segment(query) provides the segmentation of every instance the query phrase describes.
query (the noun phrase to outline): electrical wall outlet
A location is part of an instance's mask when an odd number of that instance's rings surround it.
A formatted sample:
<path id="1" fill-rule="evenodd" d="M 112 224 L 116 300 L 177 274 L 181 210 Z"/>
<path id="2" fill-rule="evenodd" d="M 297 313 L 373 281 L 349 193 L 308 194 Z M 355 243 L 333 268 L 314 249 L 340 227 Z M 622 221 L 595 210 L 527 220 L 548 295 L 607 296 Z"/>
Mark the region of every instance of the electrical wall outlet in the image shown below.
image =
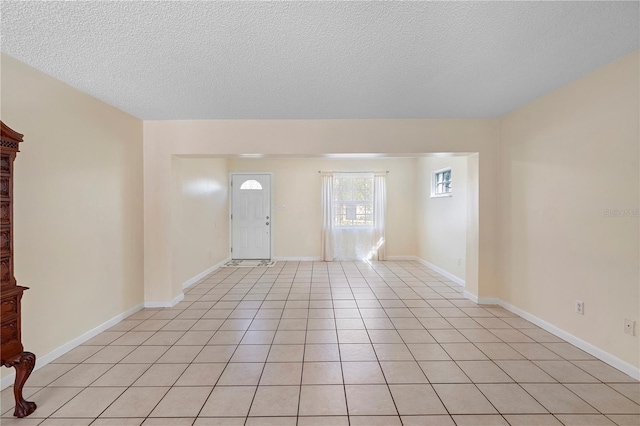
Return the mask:
<path id="1" fill-rule="evenodd" d="M 624 322 L 624 331 L 625 333 L 630 335 L 635 336 L 635 321 L 627 319 L 625 319 Z"/>
<path id="2" fill-rule="evenodd" d="M 461 265 L 462 258 L 461 260 L 460 256 L 458 259 L 457 257 L 457 264 L 460 265 Z"/>
<path id="3" fill-rule="evenodd" d="M 575 305 L 575 311 L 577 314 L 584 315 L 584 302 L 579 300 L 576 300 Z"/>

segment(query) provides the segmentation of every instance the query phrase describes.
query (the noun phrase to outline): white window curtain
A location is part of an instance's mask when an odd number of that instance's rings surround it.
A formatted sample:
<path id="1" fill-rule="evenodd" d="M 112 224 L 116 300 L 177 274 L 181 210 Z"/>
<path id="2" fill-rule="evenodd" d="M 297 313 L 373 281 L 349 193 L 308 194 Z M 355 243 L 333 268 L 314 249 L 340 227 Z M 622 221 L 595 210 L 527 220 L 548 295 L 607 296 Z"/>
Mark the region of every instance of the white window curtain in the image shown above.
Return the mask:
<path id="1" fill-rule="evenodd" d="M 327 261 L 334 261 L 333 223 L 333 190 L 334 182 L 332 173 L 322 173 L 322 208 L 323 212 L 322 217 L 322 235 L 321 239 L 322 245 L 322 260 Z"/>
<path id="2" fill-rule="evenodd" d="M 373 215 L 374 237 L 374 244 L 370 259 L 381 261 L 386 260 L 386 239 L 385 234 L 386 222 L 386 173 L 377 173 L 374 175 L 373 196 Z"/>
<path id="3" fill-rule="evenodd" d="M 322 237 L 322 256 L 324 261 L 341 260 L 385 260 L 386 173 L 333 173 L 323 172 L 322 199 L 323 216 Z"/>

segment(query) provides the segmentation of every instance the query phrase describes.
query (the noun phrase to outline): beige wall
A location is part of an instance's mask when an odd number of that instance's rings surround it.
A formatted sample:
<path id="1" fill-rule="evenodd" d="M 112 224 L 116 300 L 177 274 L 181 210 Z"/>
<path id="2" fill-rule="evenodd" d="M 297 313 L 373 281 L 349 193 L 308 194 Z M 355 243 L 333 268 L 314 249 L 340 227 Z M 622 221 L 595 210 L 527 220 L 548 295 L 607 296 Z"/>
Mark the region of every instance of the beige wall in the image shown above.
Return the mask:
<path id="1" fill-rule="evenodd" d="M 416 216 L 418 228 L 418 257 L 452 274 L 464 282 L 466 273 L 467 204 L 467 157 L 463 156 L 455 157 L 427 157 L 418 159 L 417 178 Z M 452 197 L 431 197 L 432 173 L 445 168 L 451 168 L 452 176 Z"/>
<path id="2" fill-rule="evenodd" d="M 273 172 L 273 223 L 274 257 L 302 257 L 321 258 L 321 180 L 318 170 L 353 171 L 379 171 L 388 170 L 387 181 L 388 212 L 387 217 L 387 256 L 411 256 L 416 254 L 415 227 L 415 158 L 342 159 L 295 158 L 270 158 L 266 159 L 233 159 L 229 161 L 229 172 Z M 284 205 L 286 209 L 278 210 L 278 205 Z"/>
<path id="3" fill-rule="evenodd" d="M 640 290 L 639 263 L 639 225 L 637 216 L 606 217 L 606 210 L 637 210 L 639 206 L 639 54 L 635 52 L 531 103 L 501 119 L 500 180 L 500 241 L 501 297 L 508 302 L 606 351 L 636 367 L 640 366 L 639 339 L 623 333 L 623 318 L 639 321 Z M 574 314 L 575 300 L 585 301 L 585 316 Z"/>
<path id="4" fill-rule="evenodd" d="M 479 154 L 473 154 L 467 157 L 467 218 L 465 262 L 466 267 L 465 272 L 465 293 L 476 296 L 479 294 L 478 287 L 479 261 L 484 258 L 485 253 L 473 254 L 479 252 L 479 158 Z"/>
<path id="5" fill-rule="evenodd" d="M 189 216 L 205 223 L 209 211 L 214 217 L 225 210 L 221 198 L 215 202 L 187 193 L 187 183 L 205 179 L 223 180 L 222 160 L 204 160 L 193 170 L 180 167 L 189 159 L 172 160 L 177 155 L 212 156 L 259 154 L 299 157 L 336 153 L 387 153 L 408 156 L 434 152 L 479 153 L 468 158 L 468 183 L 480 190 L 467 192 L 469 212 L 477 204 L 477 216 L 467 215 L 466 270 L 467 291 L 481 297 L 498 297 L 638 367 L 638 338 L 622 334 L 623 318 L 639 321 L 639 219 L 629 216 L 606 218 L 605 210 L 637 210 L 639 202 L 638 142 L 639 138 L 638 57 L 637 51 L 498 120 L 427 119 L 421 120 L 255 120 L 140 121 L 6 56 L 2 55 L 2 119 L 26 137 L 16 163 L 15 229 L 16 275 L 20 283 L 31 287 L 24 300 L 24 341 L 27 348 L 42 355 L 143 301 L 142 279 L 145 301 L 170 301 L 181 292 L 181 283 L 220 258 L 228 245 L 223 216 L 208 223 L 216 244 L 200 233 L 193 245 L 189 241 L 201 227 L 189 222 Z M 388 248 L 398 255 L 409 248 L 405 227 L 398 230 L 400 238 Z M 585 316 L 574 315 L 574 300 L 585 301 Z M 282 255 L 294 252 L 291 245 L 283 244 Z M 211 170 L 205 161 L 220 161 Z"/>
<path id="6" fill-rule="evenodd" d="M 497 281 L 495 273 L 496 233 L 496 179 L 498 136 L 497 120 L 427 119 L 423 120 L 222 120 L 144 121 L 145 227 L 145 300 L 170 301 L 180 293 L 172 285 L 172 221 L 171 192 L 165 189 L 171 187 L 172 155 L 202 155 L 219 156 L 245 154 L 287 155 L 297 157 L 320 155 L 327 153 L 385 153 L 406 155 L 436 152 L 480 152 L 479 178 L 481 187 L 479 201 L 480 232 L 478 236 L 478 251 L 474 253 L 467 252 L 467 261 L 480 255 L 478 281 L 471 288 L 477 288 L 479 296 L 494 295 L 497 291 Z"/>
<path id="7" fill-rule="evenodd" d="M 173 253 L 173 287 L 181 290 L 184 283 L 229 257 L 229 239 L 228 172 L 226 159 L 208 158 L 187 158 L 173 157 Z"/>
<path id="8" fill-rule="evenodd" d="M 19 284 L 30 287 L 23 299 L 23 342 L 26 349 L 42 356 L 143 301 L 143 243 L 142 122 L 12 58 L 2 55 L 1 72 L 1 92 L 2 121 L 25 136 L 15 163 L 14 208 L 15 246 L 15 274 Z M 4 376 L 9 369 L 1 369 Z"/>

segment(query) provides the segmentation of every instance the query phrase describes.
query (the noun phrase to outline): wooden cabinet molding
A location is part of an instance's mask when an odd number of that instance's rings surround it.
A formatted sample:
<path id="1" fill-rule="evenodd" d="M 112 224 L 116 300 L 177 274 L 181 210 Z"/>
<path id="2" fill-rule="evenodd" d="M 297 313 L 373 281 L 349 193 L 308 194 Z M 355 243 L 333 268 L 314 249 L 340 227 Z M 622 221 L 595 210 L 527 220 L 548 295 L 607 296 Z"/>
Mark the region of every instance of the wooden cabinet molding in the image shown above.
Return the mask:
<path id="1" fill-rule="evenodd" d="M 16 368 L 16 377 L 14 385 L 14 394 L 16 403 L 14 416 L 21 418 L 27 416 L 35 411 L 37 404 L 25 400 L 22 393 L 24 385 L 35 366 L 36 358 L 34 354 L 24 351 L 21 338 L 21 301 L 24 291 L 29 288 L 17 285 L 14 273 L 13 244 L 13 164 L 16 156 L 19 151 L 19 145 L 23 140 L 23 135 L 13 130 L 0 121 L 0 272 L 0 361 L 3 366 Z"/>

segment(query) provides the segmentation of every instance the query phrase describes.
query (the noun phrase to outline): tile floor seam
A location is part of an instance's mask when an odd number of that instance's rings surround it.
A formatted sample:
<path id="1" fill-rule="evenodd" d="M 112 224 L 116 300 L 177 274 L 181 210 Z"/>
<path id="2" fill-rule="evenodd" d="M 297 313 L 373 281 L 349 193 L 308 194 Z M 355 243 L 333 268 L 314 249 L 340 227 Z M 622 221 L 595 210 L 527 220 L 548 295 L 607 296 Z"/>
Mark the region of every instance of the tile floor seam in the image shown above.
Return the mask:
<path id="1" fill-rule="evenodd" d="M 283 315 L 284 315 L 284 310 L 286 307 L 286 301 L 285 303 L 285 307 L 280 315 L 280 317 L 278 321 L 278 326 L 276 326 L 276 330 L 269 346 L 269 350 L 266 357 L 264 362 L 262 368 L 260 375 L 258 378 L 258 380 L 254 394 L 250 404 L 249 405 L 246 418 L 245 419 L 245 426 L 248 421 L 249 417 L 250 419 L 251 410 L 255 401 L 256 395 L 257 395 L 264 370 L 266 367 L 269 354 L 270 353 L 274 343 L 276 337 L 279 330 L 279 324 L 281 323 Z M 277 282 L 277 276 L 276 278 L 272 284 L 268 289 L 272 289 L 275 282 L 276 280 Z M 264 305 L 264 301 L 266 300 L 266 295 L 264 300 L 262 301 L 258 310 L 259 311 L 261 306 Z M 290 286 L 288 294 L 287 292 L 287 299 L 288 301 L 288 297 L 291 293 L 291 287 Z M 242 344 L 242 338 L 236 349 Z M 250 326 L 247 328 L 247 332 L 249 330 Z M 251 288 L 255 287 L 255 285 L 251 287 Z M 280 273 L 278 273 L 279 277 Z M 257 317 L 257 313 L 256 311 L 256 315 Z M 255 317 L 254 315 L 254 319 L 255 321 Z"/>
<path id="2" fill-rule="evenodd" d="M 80 389 L 78 393 L 59 405 L 55 402 L 51 412 L 42 418 L 32 419 L 37 423 L 45 423 L 51 419 L 65 419 L 53 416 L 89 389 L 122 388 L 100 413 L 86 424 L 100 423 L 101 416 L 131 390 L 141 388 L 134 385 L 156 365 L 184 364 L 185 368 L 174 378 L 168 377 L 171 382 L 150 411 L 141 421 L 149 421 L 151 415 L 173 389 L 212 387 L 190 424 L 197 423 L 207 402 L 215 389 L 226 387 L 218 383 L 229 365 L 254 362 L 249 358 L 239 357 L 231 362 L 240 349 L 255 343 L 243 340 L 257 320 L 270 320 L 269 312 L 259 313 L 263 308 L 282 305 L 276 325 L 261 321 L 254 331 L 271 331 L 272 335 L 268 344 L 267 358 L 262 360 L 260 374 L 246 415 L 243 420 L 246 424 L 256 416 L 273 418 L 279 416 L 264 416 L 257 412 L 255 416 L 250 416 L 267 365 L 289 362 L 275 358 L 269 362 L 279 332 L 299 330 L 300 322 L 295 319 L 287 324 L 287 329 L 281 329 L 288 303 L 296 308 L 306 302 L 306 314 L 302 349 L 303 355 L 299 380 L 296 419 L 315 416 L 301 416 L 302 395 L 306 352 L 310 344 L 309 327 L 313 316 L 320 332 L 324 328 L 322 318 L 331 317 L 332 327 L 337 352 L 347 413 L 345 417 L 348 425 L 352 419 L 364 417 L 351 412 L 346 390 L 345 366 L 358 360 L 344 360 L 344 351 L 347 344 L 357 344 L 360 335 L 366 336 L 387 391 L 396 411 L 394 416 L 401 425 L 404 421 L 389 381 L 399 384 L 428 384 L 453 423 L 457 424 L 455 417 L 464 415 L 452 415 L 420 362 L 431 362 L 438 369 L 450 362 L 457 367 L 477 392 L 497 411 L 496 416 L 508 422 L 506 415 L 518 415 L 500 412 L 482 389 L 490 390 L 492 385 L 517 385 L 523 396 L 538 404 L 547 412 L 551 411 L 529 389 L 536 385 L 558 386 L 586 409 L 593 410 L 592 417 L 618 422 L 628 416 L 624 412 L 630 412 L 631 419 L 640 419 L 638 404 L 632 390 L 619 385 L 637 385 L 638 381 L 626 377 L 617 370 L 608 371 L 610 367 L 573 346 L 516 316 L 498 307 L 473 304 L 462 297 L 461 287 L 416 262 L 404 261 L 367 264 L 360 262 L 286 262 L 277 269 L 272 270 L 248 268 L 244 271 L 217 271 L 205 277 L 185 292 L 187 297 L 174 308 L 148 310 L 155 313 L 138 314 L 126 323 L 108 330 L 112 335 L 80 346 L 87 347 L 99 346 L 99 350 L 83 357 L 90 349 L 79 352 L 64 362 L 51 365 L 73 365 L 68 371 L 64 367 L 51 369 L 43 377 L 47 383 L 34 387 L 35 400 L 40 392 L 57 389 Z M 197 365 L 207 369 L 210 362 L 196 363 L 197 357 L 208 347 L 225 346 L 224 340 L 210 344 L 219 331 L 235 331 L 233 342 L 225 344 L 233 347 L 233 352 L 226 360 L 223 367 L 215 381 L 207 384 L 176 385 L 190 367 Z M 493 370 L 513 381 L 505 382 L 498 380 L 474 382 L 463 367 L 476 368 L 465 359 L 477 357 L 473 352 L 467 353 L 465 347 L 450 343 L 441 332 L 432 334 L 432 330 L 455 330 L 468 347 L 483 355 Z M 382 361 L 375 345 L 390 345 L 402 342 L 411 359 L 396 360 L 392 357 L 384 363 L 388 369 L 403 368 L 409 365 L 418 365 L 425 380 L 409 377 L 390 378 L 382 367 Z M 147 368 L 139 369 L 138 376 L 125 386 L 92 386 L 104 377 L 115 373 L 116 365 L 134 365 L 148 364 Z M 409 347 L 408 339 L 420 341 L 431 336 L 433 348 L 441 348 L 451 361 L 418 361 L 418 357 Z M 167 364 L 156 362 L 175 346 L 200 346 L 193 357 L 187 364 L 176 360 Z M 577 376 L 562 374 L 571 380 L 559 381 L 538 365 L 552 366 L 556 355 L 559 361 L 575 369 Z M 494 351 L 501 349 L 482 346 L 482 334 L 464 332 L 473 329 L 488 333 L 520 358 L 512 359 Z M 86 361 L 109 347 L 131 348 L 120 361 L 90 362 Z M 521 361 L 538 369 L 539 373 L 532 369 L 526 374 L 545 374 L 542 381 L 525 374 L 520 381 L 516 380 L 517 363 L 508 368 L 510 362 Z M 171 344 L 144 345 L 164 331 L 165 327 L 184 329 L 176 330 Z M 563 409 L 549 414 L 534 414 L 542 416 L 550 415 L 559 422 L 577 418 L 575 411 Z M 153 362 L 135 362 L 138 353 L 153 359 L 154 350 L 140 348 L 167 346 L 166 350 Z M 73 386 L 74 374 L 79 377 L 83 370 L 77 368 L 82 364 L 92 374 L 87 385 Z M 226 322 L 243 327 L 239 342 L 236 337 L 241 330 L 220 330 Z M 197 343 L 202 335 L 189 333 L 196 331 L 213 332 L 205 344 Z M 597 397 L 589 397 L 590 403 L 582 395 L 589 396 L 590 386 L 600 390 Z M 374 306 L 373 301 L 378 305 L 363 317 L 364 306 Z M 295 333 L 280 333 L 292 342 Z M 325 340 L 322 333 L 313 333 L 320 343 Z M 69 377 L 60 381 L 62 386 L 51 385 L 65 376 Z M 165 321 L 163 325 L 151 322 L 145 325 L 145 321 Z M 284 345 L 299 344 L 283 340 Z M 312 384 L 323 388 L 331 384 Z M 432 311 L 414 311 L 423 307 Z M 412 329 L 425 334 L 411 334 Z M 288 386 L 287 384 L 265 385 L 264 386 Z M 119 350 L 105 351 L 116 355 Z M 78 362 L 70 362 L 75 358 L 83 358 Z M 341 334 L 346 338 L 343 344 L 340 339 Z M 445 348 L 456 351 L 450 355 Z M 454 387 L 463 383 L 453 382 Z M 485 322 L 484 318 L 496 318 Z M 378 317 L 388 322 L 377 321 Z M 362 330 L 353 333 L 347 330 Z M 3 414 L 9 416 L 10 409 Z M 380 346 L 385 350 L 392 347 Z M 371 417 L 382 417 L 378 414 Z"/>
<path id="3" fill-rule="evenodd" d="M 307 309 L 307 317 L 305 323 L 305 341 L 303 345 L 303 349 L 301 366 L 299 390 L 298 393 L 297 416 L 298 418 L 300 415 L 300 407 L 302 396 L 302 384 L 304 376 L 304 360 L 306 345 L 306 341 L 308 329 L 309 313 L 309 304 L 307 304 L 308 308 Z M 299 262 L 296 268 L 296 273 L 294 276 L 294 281 L 299 268 Z M 289 289 L 288 295 L 292 294 L 291 293 L 292 285 Z M 285 308 L 283 308 L 283 316 L 284 314 L 284 310 L 286 307 L 286 301 L 285 303 Z M 296 418 L 296 426 L 298 422 Z M 313 274 L 313 268 L 312 271 Z"/>
<path id="4" fill-rule="evenodd" d="M 349 405 L 347 400 L 346 383 L 344 376 L 344 367 L 342 359 L 342 352 L 338 334 L 337 323 L 336 324 L 335 333 L 338 350 L 338 354 L 339 358 L 341 375 L 342 379 L 342 385 L 344 396 L 346 414 L 347 418 L 347 422 L 348 426 L 352 425 L 351 424 L 349 409 Z M 333 298 L 331 302 L 334 315 L 335 319 L 335 306 Z"/>
<path id="5" fill-rule="evenodd" d="M 203 345 L 203 349 L 196 354 L 193 359 L 192 362 L 188 363 L 187 366 L 183 372 L 177 377 L 176 378 L 172 385 L 168 387 L 167 391 L 163 394 L 162 398 L 159 398 L 157 402 L 154 406 L 144 418 L 143 423 L 147 421 L 147 420 L 153 412 L 160 404 L 162 401 L 173 388 L 180 378 L 193 362 L 197 357 L 202 351 L 206 345 L 207 344 Z M 170 346 L 168 350 L 163 353 L 163 355 L 167 352 L 173 347 L 177 345 L 176 344 L 193 326 L 187 330 L 183 332 L 180 338 L 176 339 L 176 341 L 171 345 Z M 134 385 L 136 381 L 140 379 L 144 373 L 141 376 L 128 387 L 126 388 L 128 389 Z M 156 365 L 156 363 L 155 362 L 150 365 L 149 369 L 145 370 L 147 371 L 152 367 L 150 366 Z M 94 421 L 93 423 L 99 419 L 101 415 L 98 415 Z M 117 400 L 116 398 L 109 406 L 113 405 Z M 162 330 L 160 329 L 155 332 L 154 335 Z M 145 342 L 148 341 L 153 335 L 149 337 L 149 339 L 146 339 Z M 156 360 L 157 362 L 162 356 L 162 355 Z M 151 318 L 158 314 L 154 314 L 154 315 L 149 318 Z M 192 424 L 196 422 L 195 418 Z M 190 307 L 193 303 L 193 302 L 189 305 Z M 142 345 L 142 344 L 138 346 L 139 347 L 143 346 Z M 105 410 L 105 412 L 108 408 L 108 406 Z M 228 292 L 224 293 L 227 294 Z M 212 390 L 213 392 L 213 387 Z M 206 399 L 205 402 L 206 404 Z"/>
<path id="6" fill-rule="evenodd" d="M 444 402 L 431 383 L 424 370 L 420 367 L 428 383 L 436 396 L 438 400 L 442 405 L 449 416 L 451 416 L 451 414 L 448 408 L 444 403 Z M 410 352 L 415 362 L 419 365 L 419 363 L 412 351 L 409 348 L 409 352 Z M 405 340 L 399 332 L 400 338 L 407 347 L 408 349 L 408 345 Z M 397 330 L 394 323 L 394 330 L 398 331 Z M 420 299 L 423 300 L 428 304 L 423 298 Z M 455 423 L 455 421 L 452 416 L 452 419 Z M 426 332 L 428 332 L 425 327 Z M 465 375 L 467 374 L 463 372 Z M 383 373 L 384 375 L 384 370 Z M 397 410 L 397 405 L 396 408 Z M 402 423 L 402 418 L 401 421 Z"/>
<path id="7" fill-rule="evenodd" d="M 385 384 L 395 408 L 397 415 L 400 419 L 401 425 L 404 424 L 402 420 L 400 412 L 398 409 L 397 404 L 395 400 L 387 379 L 381 364 L 379 357 L 371 338 L 370 334 L 366 331 L 367 336 L 369 340 L 369 343 L 372 347 L 379 367 L 385 380 Z M 361 312 L 359 306 L 358 308 L 359 313 L 362 318 Z M 377 295 L 375 300 L 379 302 Z M 346 386 L 345 388 L 345 398 L 346 396 Z M 356 306 L 358 306 L 357 303 L 356 301 Z M 394 328 L 395 331 L 395 325 Z M 343 270 L 344 272 L 344 267 Z"/>

